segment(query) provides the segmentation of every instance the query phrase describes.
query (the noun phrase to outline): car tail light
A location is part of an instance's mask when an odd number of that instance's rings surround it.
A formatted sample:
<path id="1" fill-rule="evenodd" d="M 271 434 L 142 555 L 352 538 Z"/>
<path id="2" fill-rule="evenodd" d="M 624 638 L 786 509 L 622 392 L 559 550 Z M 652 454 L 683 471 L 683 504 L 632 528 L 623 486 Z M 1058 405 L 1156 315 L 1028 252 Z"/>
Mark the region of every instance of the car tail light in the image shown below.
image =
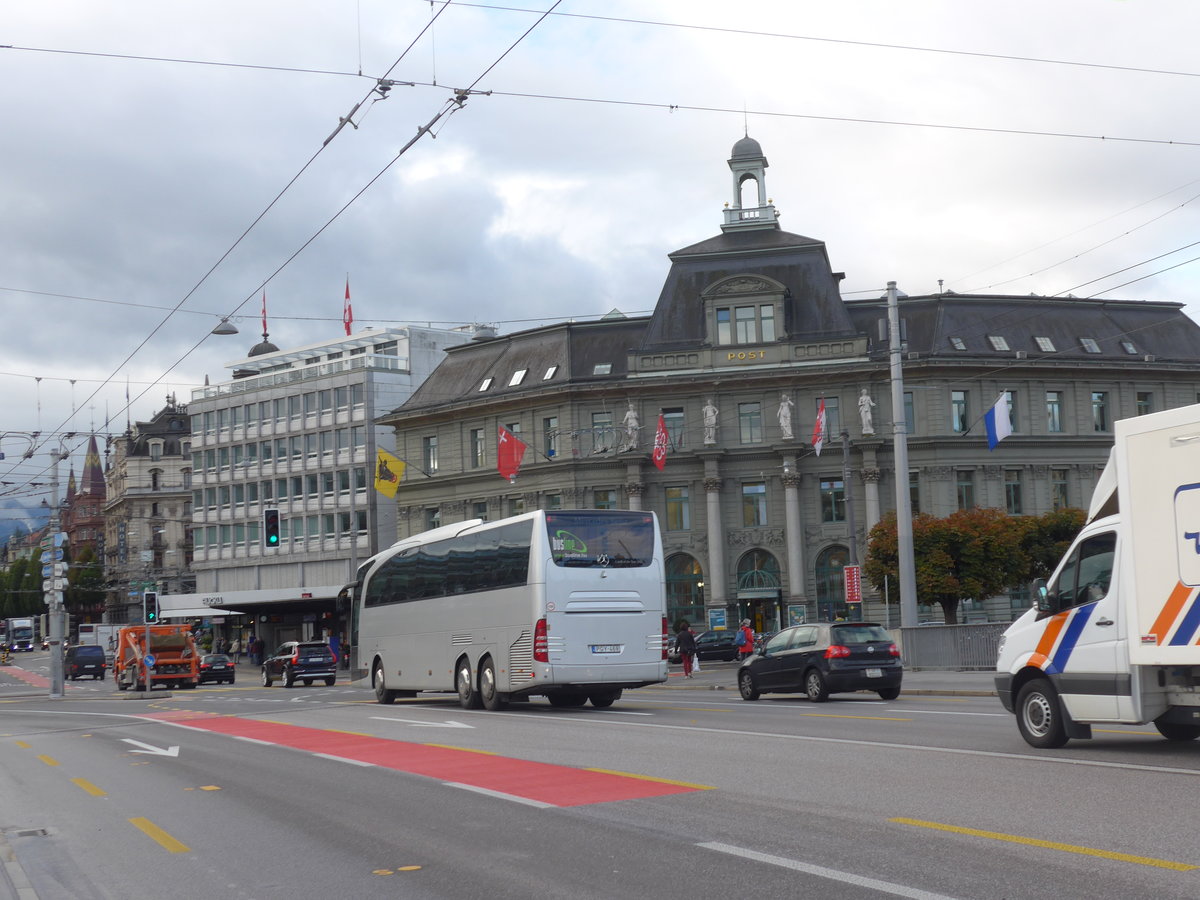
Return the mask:
<path id="1" fill-rule="evenodd" d="M 889 655 L 895 657 L 900 657 L 900 652 L 896 644 L 889 644 L 888 651 Z"/>
<path id="2" fill-rule="evenodd" d="M 536 662 L 548 663 L 548 630 L 547 621 L 544 617 L 537 621 L 535 627 L 533 649 L 533 657 Z"/>
<path id="3" fill-rule="evenodd" d="M 332 664 L 336 665 L 337 661 L 338 661 L 338 657 L 337 653 L 335 653 L 331 649 L 330 654 Z"/>
<path id="4" fill-rule="evenodd" d="M 664 617 L 662 619 L 662 635 L 663 639 L 662 660 L 668 660 L 668 645 L 669 641 L 668 622 L 668 618 Z"/>
<path id="5" fill-rule="evenodd" d="M 850 657 L 851 653 L 850 649 L 843 645 L 831 645 L 826 650 L 824 654 L 824 658 L 829 659 Z"/>
<path id="6" fill-rule="evenodd" d="M 299 665 L 299 651 L 297 647 L 292 657 L 291 656 L 291 661 L 293 665 Z"/>

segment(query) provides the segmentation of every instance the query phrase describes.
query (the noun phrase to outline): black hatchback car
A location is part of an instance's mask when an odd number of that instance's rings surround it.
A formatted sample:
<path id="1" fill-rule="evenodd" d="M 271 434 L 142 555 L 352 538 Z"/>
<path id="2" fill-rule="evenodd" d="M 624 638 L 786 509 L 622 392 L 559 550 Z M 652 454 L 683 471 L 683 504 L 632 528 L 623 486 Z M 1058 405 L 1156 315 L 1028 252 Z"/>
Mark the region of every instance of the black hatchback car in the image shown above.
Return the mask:
<path id="1" fill-rule="evenodd" d="M 269 688 L 276 679 L 282 681 L 285 687 L 292 687 L 298 679 L 310 687 L 315 679 L 323 679 L 326 685 L 333 686 L 336 680 L 336 656 L 328 645 L 319 641 L 300 642 L 292 640 L 279 646 L 262 664 L 262 684 Z"/>
<path id="2" fill-rule="evenodd" d="M 107 667 L 107 661 L 104 649 L 96 645 L 74 645 L 67 648 L 64 657 L 64 674 L 73 681 L 86 674 L 97 680 L 104 680 Z"/>
<path id="3" fill-rule="evenodd" d="M 883 627 L 876 623 L 854 622 L 836 622 L 793 626 L 771 636 L 759 651 L 739 667 L 737 680 L 740 693 L 744 700 L 757 700 L 762 693 L 779 692 L 805 692 L 811 702 L 825 702 L 833 692 L 874 691 L 883 699 L 892 700 L 900 695 L 903 669 L 898 649 Z"/>
<path id="4" fill-rule="evenodd" d="M 230 657 L 224 654 L 207 654 L 200 657 L 199 680 L 201 684 L 210 682 L 235 684 L 236 670 L 234 662 Z"/>

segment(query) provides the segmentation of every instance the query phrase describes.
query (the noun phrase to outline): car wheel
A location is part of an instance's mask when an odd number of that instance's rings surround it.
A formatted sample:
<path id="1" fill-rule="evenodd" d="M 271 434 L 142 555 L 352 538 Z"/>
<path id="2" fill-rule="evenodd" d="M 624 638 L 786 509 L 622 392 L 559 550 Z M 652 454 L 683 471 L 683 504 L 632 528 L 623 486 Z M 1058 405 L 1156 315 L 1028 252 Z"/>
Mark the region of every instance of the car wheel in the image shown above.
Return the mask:
<path id="1" fill-rule="evenodd" d="M 1155 720 L 1154 725 L 1163 737 L 1171 741 L 1192 741 L 1200 737 L 1200 725 L 1184 723 L 1177 723 Z"/>
<path id="2" fill-rule="evenodd" d="M 303 682 L 305 686 L 312 686 L 313 683 L 313 679 L 305 678 Z"/>
<path id="3" fill-rule="evenodd" d="M 470 664 L 465 656 L 459 662 L 456 668 L 456 687 L 459 697 L 460 706 L 465 709 L 479 709 L 482 705 L 479 693 L 476 689 Z"/>
<path id="4" fill-rule="evenodd" d="M 823 677 L 819 670 L 815 669 L 811 669 L 807 674 L 805 680 L 805 688 L 809 701 L 816 703 L 828 701 L 829 693 Z"/>
<path id="5" fill-rule="evenodd" d="M 272 687 L 273 681 L 268 672 L 267 668 L 264 666 L 261 671 L 261 676 L 263 687 Z"/>
<path id="6" fill-rule="evenodd" d="M 739 673 L 738 683 L 739 691 L 743 700 L 752 701 L 759 699 L 760 693 L 755 684 L 752 673 L 748 670 L 744 670 Z"/>
<path id="7" fill-rule="evenodd" d="M 324 679 L 325 686 L 333 686 L 336 681 L 336 676 L 329 676 Z"/>
<path id="8" fill-rule="evenodd" d="M 589 694 L 589 700 L 594 708 L 610 708 L 622 695 L 622 689 L 609 690 L 611 691 L 596 692 Z"/>
<path id="9" fill-rule="evenodd" d="M 292 688 L 295 684 L 295 676 L 290 666 L 285 666 L 282 673 L 282 682 L 286 688 Z"/>
<path id="10" fill-rule="evenodd" d="M 382 661 L 376 663 L 373 678 L 374 692 L 377 703 L 387 705 L 394 703 L 396 696 L 396 691 L 385 688 L 385 676 Z"/>
<path id="11" fill-rule="evenodd" d="M 900 687 L 891 687 L 879 690 L 878 693 L 881 699 L 888 701 L 897 699 L 901 692 Z"/>
<path id="12" fill-rule="evenodd" d="M 235 679 L 231 677 L 228 681 L 228 684 L 233 685 L 235 684 Z"/>
<path id="13" fill-rule="evenodd" d="M 1061 705 L 1053 688 L 1048 680 L 1039 678 L 1026 683 L 1020 690 L 1017 699 L 1017 722 L 1021 735 L 1029 745 L 1042 749 L 1060 748 L 1068 742 Z"/>
<path id="14" fill-rule="evenodd" d="M 495 667 L 493 659 L 488 656 L 480 666 L 479 684 L 482 706 L 489 711 L 499 711 L 507 705 L 506 701 L 498 691 L 497 686 Z"/>

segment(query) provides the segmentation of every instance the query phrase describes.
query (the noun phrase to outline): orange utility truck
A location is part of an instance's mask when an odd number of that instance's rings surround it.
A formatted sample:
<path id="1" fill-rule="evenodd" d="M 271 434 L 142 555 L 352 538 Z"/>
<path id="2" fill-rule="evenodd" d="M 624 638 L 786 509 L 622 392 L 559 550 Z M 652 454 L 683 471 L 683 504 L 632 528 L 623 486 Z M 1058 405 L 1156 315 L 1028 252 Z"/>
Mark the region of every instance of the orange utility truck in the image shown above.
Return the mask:
<path id="1" fill-rule="evenodd" d="M 116 683 L 119 690 L 135 689 L 140 691 L 158 685 L 170 688 L 195 688 L 199 682 L 199 654 L 192 635 L 187 625 L 157 625 L 124 627 L 119 630 L 114 666 Z M 148 653 L 146 645 L 147 634 L 149 638 Z M 147 682 L 147 670 L 150 674 Z"/>

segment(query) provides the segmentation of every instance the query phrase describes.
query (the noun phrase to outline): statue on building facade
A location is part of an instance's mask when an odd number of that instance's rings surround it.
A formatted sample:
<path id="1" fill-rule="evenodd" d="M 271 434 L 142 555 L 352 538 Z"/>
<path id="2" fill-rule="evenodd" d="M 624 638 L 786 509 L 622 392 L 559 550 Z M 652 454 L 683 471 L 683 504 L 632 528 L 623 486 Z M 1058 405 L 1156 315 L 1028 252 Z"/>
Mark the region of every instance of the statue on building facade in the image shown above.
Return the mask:
<path id="1" fill-rule="evenodd" d="M 876 405 L 870 396 L 867 388 L 863 388 L 858 401 L 862 430 L 862 435 L 873 435 L 875 432 L 873 425 L 873 415 L 872 410 Z"/>
<path id="2" fill-rule="evenodd" d="M 718 416 L 718 409 L 715 405 L 713 399 L 709 398 L 703 409 L 704 439 L 704 444 L 709 445 L 716 443 Z"/>
<path id="3" fill-rule="evenodd" d="M 792 413 L 794 402 L 785 392 L 781 397 L 777 415 L 782 439 L 788 441 L 793 440 Z"/>
<path id="4" fill-rule="evenodd" d="M 628 408 L 623 418 L 624 438 L 620 450 L 622 452 L 636 450 L 639 443 L 640 419 L 631 399 L 628 404 Z"/>

